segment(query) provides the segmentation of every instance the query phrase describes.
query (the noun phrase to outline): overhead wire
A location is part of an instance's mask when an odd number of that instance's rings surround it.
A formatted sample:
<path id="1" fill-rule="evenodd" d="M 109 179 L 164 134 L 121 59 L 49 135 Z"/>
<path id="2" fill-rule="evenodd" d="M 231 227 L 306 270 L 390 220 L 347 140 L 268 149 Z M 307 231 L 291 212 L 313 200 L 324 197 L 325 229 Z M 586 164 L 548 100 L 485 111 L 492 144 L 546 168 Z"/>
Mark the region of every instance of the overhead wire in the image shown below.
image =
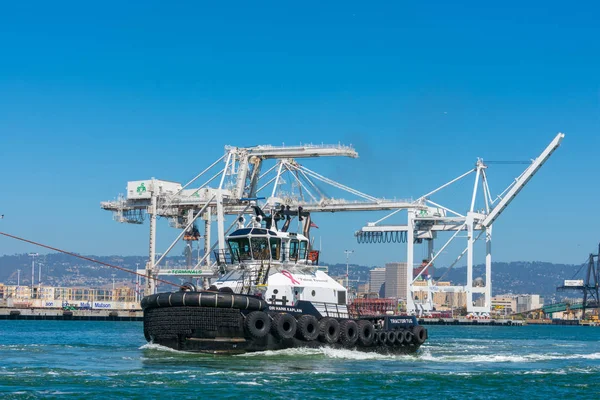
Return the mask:
<path id="1" fill-rule="evenodd" d="M 107 263 L 84 256 L 76 254 L 71 252 L 47 245 L 10 234 L 4 232 L 0 232 L 0 236 L 1 235 L 38 246 L 75 257 L 112 268 L 113 268 L 129 273 L 142 277 L 152 279 L 159 282 L 182 288 L 183 286 L 179 284 L 174 283 L 155 277 L 150 277 L 119 266 Z"/>
<path id="2" fill-rule="evenodd" d="M 588 265 L 590 260 L 590 256 L 588 256 L 588 258 L 582 263 L 580 267 L 577 271 L 571 278 L 571 280 L 574 280 L 576 276 L 580 273 L 583 268 Z"/>

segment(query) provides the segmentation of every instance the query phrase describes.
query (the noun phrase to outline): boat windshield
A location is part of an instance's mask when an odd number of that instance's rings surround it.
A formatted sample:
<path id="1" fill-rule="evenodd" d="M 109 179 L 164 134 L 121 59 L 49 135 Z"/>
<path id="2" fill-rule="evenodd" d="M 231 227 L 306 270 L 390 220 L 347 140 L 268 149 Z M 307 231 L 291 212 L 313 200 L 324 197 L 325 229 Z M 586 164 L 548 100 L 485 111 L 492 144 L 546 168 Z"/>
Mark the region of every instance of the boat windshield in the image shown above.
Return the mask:
<path id="1" fill-rule="evenodd" d="M 307 255 L 308 242 L 304 241 L 300 241 L 299 246 L 299 253 L 298 258 L 302 260 L 306 259 Z"/>
<path id="2" fill-rule="evenodd" d="M 281 240 L 280 238 L 276 238 L 270 237 L 272 238 L 269 238 L 271 249 L 271 256 L 273 260 L 280 260 L 280 256 Z"/>
<path id="3" fill-rule="evenodd" d="M 267 260 L 270 258 L 269 251 L 269 246 L 267 237 L 252 237 L 251 239 L 253 260 Z"/>
<path id="4" fill-rule="evenodd" d="M 299 242 L 297 239 L 293 239 L 290 241 L 289 250 L 289 260 L 292 261 L 297 261 L 298 257 L 298 250 Z"/>
<path id="5" fill-rule="evenodd" d="M 228 244 L 229 244 L 232 256 L 232 262 L 238 262 L 242 260 L 250 260 L 252 257 L 250 249 L 250 241 L 248 237 L 240 237 L 238 238 L 232 238 L 228 240 Z"/>

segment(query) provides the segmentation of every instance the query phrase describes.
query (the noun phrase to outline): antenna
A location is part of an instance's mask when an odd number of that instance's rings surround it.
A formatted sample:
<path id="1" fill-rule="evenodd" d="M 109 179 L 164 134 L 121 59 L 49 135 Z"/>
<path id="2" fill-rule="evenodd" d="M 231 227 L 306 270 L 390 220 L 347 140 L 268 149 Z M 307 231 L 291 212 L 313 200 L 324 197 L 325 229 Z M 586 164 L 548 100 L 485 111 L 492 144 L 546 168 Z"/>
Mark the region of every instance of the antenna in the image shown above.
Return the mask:
<path id="1" fill-rule="evenodd" d="M 347 295 L 349 292 L 349 258 L 350 254 L 354 253 L 354 250 L 344 250 L 344 252 L 346 255 L 346 262 L 347 260 L 346 267 L 346 285 Z"/>
<path id="2" fill-rule="evenodd" d="M 28 256 L 32 257 L 32 272 L 31 277 L 32 275 L 31 284 L 31 298 L 33 298 L 34 287 L 35 273 L 35 257 L 36 257 L 40 254 L 36 253 L 29 253 Z"/>

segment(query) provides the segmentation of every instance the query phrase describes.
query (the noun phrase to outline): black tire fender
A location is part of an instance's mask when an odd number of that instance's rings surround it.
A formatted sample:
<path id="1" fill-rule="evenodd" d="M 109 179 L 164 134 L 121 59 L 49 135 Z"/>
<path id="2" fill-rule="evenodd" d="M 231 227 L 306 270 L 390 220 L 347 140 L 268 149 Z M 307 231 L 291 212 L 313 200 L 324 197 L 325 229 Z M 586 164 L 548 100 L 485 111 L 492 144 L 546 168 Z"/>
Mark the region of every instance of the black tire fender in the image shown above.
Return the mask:
<path id="1" fill-rule="evenodd" d="M 359 334 L 358 326 L 356 322 L 352 320 L 343 320 L 340 324 L 340 336 L 339 340 L 344 346 L 349 347 L 354 346 L 358 340 Z"/>
<path id="2" fill-rule="evenodd" d="M 414 339 L 415 336 L 414 335 L 411 331 L 407 330 L 404 333 L 404 343 L 407 344 L 412 343 Z"/>
<path id="3" fill-rule="evenodd" d="M 373 337 L 373 345 L 376 346 L 380 344 L 379 339 L 379 331 L 375 331 Z"/>
<path id="4" fill-rule="evenodd" d="M 298 338 L 307 341 L 312 341 L 316 340 L 319 336 L 319 323 L 316 317 L 312 315 L 302 315 L 297 321 L 297 332 L 296 334 Z"/>
<path id="5" fill-rule="evenodd" d="M 319 340 L 325 343 L 331 344 L 336 343 L 339 339 L 340 333 L 340 329 L 339 322 L 335 319 L 327 317 L 320 320 L 319 323 Z"/>
<path id="6" fill-rule="evenodd" d="M 244 323 L 245 330 L 247 334 L 254 338 L 262 338 L 268 334 L 271 328 L 271 321 L 268 315 L 261 311 L 253 311 L 246 316 Z"/>
<path id="7" fill-rule="evenodd" d="M 277 338 L 282 339 L 289 339 L 294 337 L 296 333 L 297 327 L 297 323 L 295 318 L 291 314 L 285 313 L 279 313 L 274 315 L 271 328 L 272 332 Z"/>
<path id="8" fill-rule="evenodd" d="M 396 343 L 397 337 L 397 332 L 395 331 L 387 331 L 386 334 L 386 339 L 389 345 L 393 345 Z"/>
<path id="9" fill-rule="evenodd" d="M 375 330 L 373 324 L 369 321 L 365 320 L 361 320 L 357 322 L 358 328 L 358 340 L 361 345 L 367 347 L 372 345 L 375 339 Z"/>
<path id="10" fill-rule="evenodd" d="M 414 339 L 413 339 L 415 343 L 420 345 L 424 343 L 426 341 L 427 337 L 427 330 L 422 326 L 414 326 L 412 329 L 412 334 L 414 335 Z"/>
<path id="11" fill-rule="evenodd" d="M 397 332 L 396 340 L 395 344 L 400 346 L 406 343 L 405 340 L 405 336 L 406 330 L 403 329 Z"/>

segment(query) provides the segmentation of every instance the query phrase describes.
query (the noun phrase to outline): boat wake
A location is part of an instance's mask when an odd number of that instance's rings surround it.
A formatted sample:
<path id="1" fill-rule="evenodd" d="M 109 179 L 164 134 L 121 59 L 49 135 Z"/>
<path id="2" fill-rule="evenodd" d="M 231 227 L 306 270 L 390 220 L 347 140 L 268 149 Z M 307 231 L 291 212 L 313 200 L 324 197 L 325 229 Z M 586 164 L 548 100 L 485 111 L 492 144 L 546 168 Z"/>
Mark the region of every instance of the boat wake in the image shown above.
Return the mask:
<path id="1" fill-rule="evenodd" d="M 159 344 L 152 343 L 148 343 L 144 345 L 143 345 L 138 349 L 143 350 L 153 350 L 167 352 L 181 354 L 193 354 L 203 356 L 201 355 L 205 355 L 201 353 L 185 352 L 187 351 L 176 350 Z"/>
<path id="2" fill-rule="evenodd" d="M 426 349 L 415 355 L 387 355 L 371 352 L 365 352 L 349 349 L 337 349 L 328 347 L 312 348 L 300 348 L 278 349 L 240 354 L 232 357 L 251 358 L 306 358 L 323 357 L 333 359 L 363 361 L 361 360 L 400 361 L 447 363 L 530 363 L 557 360 L 600 360 L 600 352 L 585 354 L 566 354 L 562 353 L 528 354 L 519 355 L 515 354 L 457 354 L 449 355 L 432 353 L 430 349 Z M 154 343 L 149 343 L 140 347 L 141 350 L 151 350 L 185 355 L 204 356 L 211 356 L 206 354 L 176 350 Z"/>
<path id="3" fill-rule="evenodd" d="M 499 354 L 484 354 L 462 355 L 435 355 L 426 349 L 418 358 L 419 360 L 435 362 L 447 362 L 470 363 L 525 363 L 555 360 L 573 360 L 577 359 L 588 360 L 596 360 L 600 359 L 600 353 L 578 354 L 551 353 L 543 354 L 526 354 L 522 355 L 510 354 L 503 355 Z"/>
<path id="4" fill-rule="evenodd" d="M 409 358 L 414 359 L 414 356 L 402 355 L 387 355 L 371 352 L 365 352 L 349 349 L 336 349 L 328 347 L 321 347 L 319 348 L 294 348 L 279 350 L 272 350 L 248 353 L 238 355 L 235 357 L 305 357 L 324 356 L 328 358 L 352 360 L 397 360 L 401 358 Z"/>

